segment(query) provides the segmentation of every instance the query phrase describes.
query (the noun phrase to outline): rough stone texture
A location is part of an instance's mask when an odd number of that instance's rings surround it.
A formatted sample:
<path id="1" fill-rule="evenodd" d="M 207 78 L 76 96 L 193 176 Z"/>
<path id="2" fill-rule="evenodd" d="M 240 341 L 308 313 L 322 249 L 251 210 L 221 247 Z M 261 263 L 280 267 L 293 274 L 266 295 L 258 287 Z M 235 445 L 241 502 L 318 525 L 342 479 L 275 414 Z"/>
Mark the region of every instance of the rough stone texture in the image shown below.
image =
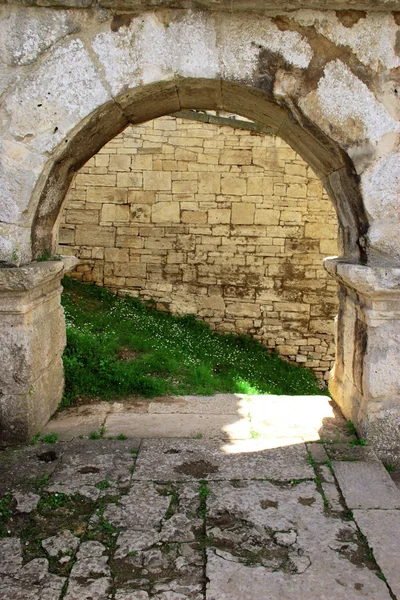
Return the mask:
<path id="1" fill-rule="evenodd" d="M 349 6 L 355 11 L 367 10 L 378 11 L 391 11 L 400 9 L 399 0 L 352 0 L 351 2 L 342 0 L 287 0 L 279 3 L 279 9 L 284 10 L 309 9 L 329 10 L 343 10 L 345 15 L 349 12 Z M 164 0 L 155 0 L 151 6 L 153 11 L 154 7 L 181 8 L 192 8 L 219 11 L 233 11 L 237 12 L 253 10 L 260 11 L 275 11 L 277 7 L 277 0 L 246 0 L 245 2 L 236 0 L 232 2 L 227 0 L 199 0 L 195 2 L 179 0 L 168 1 Z M 135 11 L 140 10 L 144 11 L 150 9 L 148 3 L 144 0 L 119 0 L 116 4 L 115 0 L 102 0 L 98 3 L 93 0 L 47 0 L 46 6 L 81 8 L 85 8 L 93 6 L 100 6 L 110 8 L 116 8 L 120 10 Z M 33 0 L 30 5 L 43 7 L 42 0 Z M 9 0 L 8 4 L 20 4 L 22 0 Z M 125 23 L 122 18 L 120 27 Z M 349 23 L 354 22 L 350 16 Z"/>
<path id="2" fill-rule="evenodd" d="M 346 462 L 334 461 L 333 467 L 347 505 L 352 509 L 400 509 L 400 495 L 396 486 L 385 469 L 380 462 L 376 461 L 366 462 Z"/>
<path id="3" fill-rule="evenodd" d="M 230 394 L 219 394 L 206 397 L 187 396 L 158 398 L 149 400 L 128 399 L 120 402 L 95 402 L 57 412 L 57 418 L 51 420 L 43 430 L 43 433 L 57 433 L 60 441 L 68 440 L 99 430 L 101 426 L 105 428 L 105 435 L 115 437 L 122 434 L 130 438 L 145 437 L 149 438 L 160 437 L 204 438 L 230 440 L 248 440 L 257 439 L 267 447 L 270 440 L 281 438 L 285 445 L 295 438 L 304 441 L 322 440 L 326 442 L 350 442 L 355 440 L 354 435 L 350 435 L 344 426 L 344 419 L 332 401 L 326 396 L 285 396 Z M 321 444 L 309 444 L 308 449 L 319 463 L 329 459 Z M 97 420 L 98 427 L 93 427 L 99 414 L 102 420 Z"/>
<path id="4" fill-rule="evenodd" d="M 324 266 L 341 284 L 339 312 L 337 326 L 337 352 L 335 365 L 330 383 L 331 393 L 346 416 L 354 422 L 359 432 L 373 446 L 379 457 L 387 463 L 395 465 L 399 463 L 400 449 L 399 408 L 400 394 L 397 364 L 398 356 L 397 349 L 400 334 L 398 316 L 398 307 L 400 288 L 400 272 L 398 268 L 367 267 L 362 265 L 350 265 L 337 260 L 327 259 Z"/>
<path id="5" fill-rule="evenodd" d="M 64 272 L 64 264 L 60 261 L 32 265 L 18 269 L 0 269 L 1 290 L 0 295 L 0 361 L 2 365 L 0 377 L 0 444 L 16 443 L 28 440 L 47 422 L 61 400 L 63 385 L 63 372 L 61 358 L 65 343 L 65 329 L 63 319 L 63 310 L 60 304 L 60 279 Z"/>
<path id="6" fill-rule="evenodd" d="M 230 2 L 226 11 L 170 10 L 144 11 L 138 3 L 134 12 L 126 15 L 104 10 L 90 10 L 91 0 L 71 0 L 79 10 L 28 8 L 11 5 L 2 6 L 2 19 L 8 19 L 6 44 L 11 41 L 0 68 L 0 128 L 3 168 L 0 219 L 0 262 L 5 266 L 25 264 L 49 249 L 54 252 L 60 209 L 74 172 L 130 122 L 135 125 L 185 108 L 226 110 L 259 122 L 290 144 L 325 182 L 338 211 L 341 251 L 349 263 L 361 262 L 385 268 L 399 266 L 400 249 L 398 198 L 398 126 L 400 110 L 398 88 L 398 13 L 388 14 L 399 2 L 357 0 L 350 6 L 341 2 L 334 5 L 347 11 L 315 11 L 316 6 L 327 9 L 328 2 L 309 2 L 313 10 L 291 10 L 305 6 L 293 1 L 268 12 L 235 12 Z M 391 424 L 398 421 L 399 400 L 397 383 L 378 398 L 369 389 L 375 366 L 380 381 L 398 371 L 398 313 L 390 302 L 373 302 L 372 322 L 363 306 L 359 313 L 354 297 L 348 304 L 342 303 L 333 390 L 344 411 L 387 458 L 398 452 L 399 438 Z M 18 424 L 20 435 L 27 436 L 30 428 L 19 424 L 28 411 L 27 388 L 22 391 L 4 391 L 1 407 L 15 405 L 5 425 Z M 61 390 L 60 362 L 55 359 L 38 386 L 40 396 L 57 398 Z M 33 365 L 27 363 L 29 386 L 36 383 Z M 8 347 L 0 371 L 10 374 Z M 343 355 L 345 351 L 354 371 L 344 373 Z M 31 48 L 19 34 L 21 28 L 30 34 Z M 214 177 L 205 177 L 204 186 L 216 186 Z M 5 323 L 7 341 L 13 338 L 10 323 Z M 380 338 L 376 354 L 369 342 Z M 385 337 L 392 331 L 387 358 Z M 43 10 L 45 27 L 37 25 Z M 130 177 L 133 186 L 139 185 L 137 176 Z M 119 10 L 118 0 L 106 0 Z M 372 11 L 353 12 L 367 5 Z M 255 8 L 257 4 L 245 4 L 243 8 Z"/>
<path id="7" fill-rule="evenodd" d="M 318 598 L 390 598 L 384 582 L 361 563 L 356 567 L 352 564 L 357 552 L 357 536 L 354 523 L 331 519 L 324 514 L 322 501 L 312 481 L 288 488 L 282 488 L 268 482 L 251 482 L 236 486 L 231 483 L 210 483 L 211 494 L 208 500 L 207 527 L 211 547 L 207 551 L 207 574 L 210 581 L 207 586 L 207 597 L 213 600 L 238 600 L 247 596 L 251 589 L 251 597 L 260 600 L 266 597 L 295 599 Z"/>
<path id="8" fill-rule="evenodd" d="M 235 118 L 207 117 L 212 123 L 199 121 L 199 114 L 186 111 L 188 118 L 164 117 L 138 127 L 130 127 L 111 141 L 79 171 L 68 194 L 60 222 L 58 253 L 76 255 L 81 261 L 72 276 L 85 281 L 93 281 L 112 290 L 154 299 L 158 304 L 174 313 L 195 313 L 218 330 L 250 334 L 289 359 L 311 368 L 321 377 L 328 378 L 334 356 L 333 321 L 337 308 L 336 287 L 321 266 L 324 256 L 337 254 L 337 220 L 335 211 L 320 182 L 301 157 L 280 139 L 266 134 L 251 123 Z"/>
<path id="9" fill-rule="evenodd" d="M 285 480 L 306 478 L 312 475 L 312 470 L 306 461 L 307 454 L 299 438 L 291 444 L 291 438 L 281 438 L 278 448 L 276 443 L 263 443 L 259 439 L 246 441 L 242 444 L 228 443 L 221 446 L 220 442 L 197 440 L 165 440 L 153 439 L 143 440 L 140 457 L 135 470 L 134 479 L 143 480 L 149 479 L 150 475 L 155 479 L 177 481 L 187 481 L 199 479 L 217 480 L 222 479 L 249 478 L 277 478 Z"/>
<path id="10" fill-rule="evenodd" d="M 79 493 L 94 500 L 101 495 L 110 495 L 118 490 L 125 488 L 129 482 L 129 468 L 132 464 L 131 448 L 137 448 L 138 440 L 129 440 L 129 442 L 120 442 L 116 447 L 115 442 L 104 440 L 97 440 L 94 445 L 86 440 L 77 441 L 72 452 L 66 451 L 56 468 L 49 491 L 58 493 L 71 494 Z M 100 482 L 107 481 L 107 486 L 103 489 L 99 486 Z"/>
<path id="11" fill-rule="evenodd" d="M 354 515 L 355 519 L 363 534 L 367 537 L 369 545 L 373 551 L 378 564 L 384 573 L 388 583 L 395 596 L 400 595 L 400 577 L 398 569 L 395 566 L 398 559 L 398 550 L 400 531 L 400 510 L 376 510 L 372 511 L 360 510 L 355 510 Z"/>
<path id="12" fill-rule="evenodd" d="M 63 555 L 75 550 L 79 545 L 79 539 L 73 536 L 69 530 L 64 530 L 56 535 L 48 538 L 42 541 L 42 545 L 50 557 L 56 557 L 60 554 Z"/>
<path id="13" fill-rule="evenodd" d="M 389 600 L 398 588 L 398 510 L 355 510 L 355 523 L 347 504 L 337 500 L 341 492 L 326 464 L 313 468 L 305 460 L 307 455 L 304 443 L 298 442 L 300 452 L 285 453 L 278 436 L 267 454 L 260 448 L 253 455 L 243 449 L 235 455 L 219 442 L 154 440 L 135 443 L 131 440 L 75 440 L 69 443 L 45 444 L 0 452 L 0 533 L 0 576 L 0 600 L 108 600 L 112 596 L 119 600 L 203 600 L 205 595 L 216 600 L 241 600 L 248 597 L 261 600 L 266 598 L 356 600 L 360 598 Z M 29 514 L 21 514 L 13 499 L 39 495 L 40 500 Z M 182 454 L 191 461 L 190 481 L 180 481 L 175 469 L 182 467 Z M 358 465 L 380 464 L 366 453 Z M 103 494 L 100 499 L 84 493 L 90 486 Z M 376 493 L 376 486 L 369 490 L 367 476 L 363 492 L 367 496 Z M 106 477 L 97 489 L 93 477 Z M 356 521 L 367 538 L 359 536 Z M 43 471 L 43 465 L 53 465 L 53 470 Z M 219 473 L 212 472 L 216 465 L 222 467 Z M 329 501 L 326 507 L 321 486 Z M 373 560 L 369 548 L 373 549 L 377 562 Z M 132 472 L 136 462 L 138 477 Z M 27 478 L 27 468 L 35 477 Z M 56 490 L 61 486 L 68 495 Z"/>

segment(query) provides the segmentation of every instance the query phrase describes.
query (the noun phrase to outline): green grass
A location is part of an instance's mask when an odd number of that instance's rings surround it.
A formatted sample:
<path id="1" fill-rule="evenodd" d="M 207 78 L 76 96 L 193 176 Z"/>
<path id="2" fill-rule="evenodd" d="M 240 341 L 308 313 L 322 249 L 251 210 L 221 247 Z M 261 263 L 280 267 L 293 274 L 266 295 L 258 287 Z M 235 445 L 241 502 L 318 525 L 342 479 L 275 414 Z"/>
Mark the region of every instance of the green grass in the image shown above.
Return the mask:
<path id="1" fill-rule="evenodd" d="M 90 284 L 83 284 L 71 278 L 64 278 L 62 302 L 65 310 L 67 329 L 67 346 L 63 356 L 66 381 L 63 406 L 72 405 L 78 396 L 111 399 L 131 395 L 150 397 L 172 394 L 178 395 L 191 394 L 209 395 L 220 392 L 231 393 L 256 393 L 302 395 L 328 393 L 320 388 L 317 380 L 310 370 L 287 363 L 274 354 L 270 354 L 259 342 L 249 337 L 219 334 L 192 315 L 177 317 L 158 311 L 135 298 L 119 298 L 103 288 Z"/>

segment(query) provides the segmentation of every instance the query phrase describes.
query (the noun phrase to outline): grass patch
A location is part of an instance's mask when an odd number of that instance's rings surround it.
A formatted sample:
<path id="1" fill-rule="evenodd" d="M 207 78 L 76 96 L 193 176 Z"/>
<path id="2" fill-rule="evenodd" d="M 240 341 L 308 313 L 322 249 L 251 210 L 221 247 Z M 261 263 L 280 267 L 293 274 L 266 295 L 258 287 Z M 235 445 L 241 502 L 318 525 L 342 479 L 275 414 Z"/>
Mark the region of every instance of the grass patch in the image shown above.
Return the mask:
<path id="1" fill-rule="evenodd" d="M 72 405 L 78 396 L 109 399 L 133 395 L 149 397 L 172 394 L 177 395 L 189 394 L 210 395 L 216 393 L 254 393 L 301 395 L 328 394 L 327 390 L 322 390 L 312 371 L 286 362 L 273 353 L 269 353 L 259 342 L 249 337 L 221 334 L 212 331 L 209 326 L 190 315 L 178 317 L 156 310 L 149 304 L 132 297 L 120 298 L 103 288 L 90 284 L 83 284 L 71 278 L 64 277 L 62 302 L 65 310 L 67 330 L 67 346 L 63 356 L 66 381 L 63 406 Z"/>

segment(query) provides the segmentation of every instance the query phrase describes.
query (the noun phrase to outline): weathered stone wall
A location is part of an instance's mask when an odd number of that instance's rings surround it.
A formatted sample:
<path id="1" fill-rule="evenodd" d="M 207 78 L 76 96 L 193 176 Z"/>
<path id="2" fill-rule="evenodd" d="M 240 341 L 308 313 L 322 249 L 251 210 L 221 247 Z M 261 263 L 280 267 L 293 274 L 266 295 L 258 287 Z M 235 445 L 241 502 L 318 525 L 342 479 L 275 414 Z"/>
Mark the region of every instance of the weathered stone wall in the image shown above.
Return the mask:
<path id="1" fill-rule="evenodd" d="M 57 8 L 3 4 L 0 9 L 0 120 L 2 161 L 0 167 L 0 265 L 6 268 L 23 268 L 45 251 L 55 251 L 60 209 L 74 174 L 110 140 L 128 127 L 185 109 L 226 110 L 267 126 L 299 153 L 321 179 L 338 212 L 340 261 L 330 266 L 341 288 L 337 340 L 338 350 L 331 387 L 336 400 L 364 437 L 372 441 L 379 454 L 400 449 L 400 386 L 397 375 L 400 367 L 400 319 L 398 309 L 400 294 L 400 218 L 398 189 L 400 174 L 400 99 L 399 0 L 355 0 L 350 3 L 343 0 L 250 0 L 246 2 L 173 0 L 156 0 L 150 5 L 141 0 L 46 0 Z M 3 395 L 11 394 L 16 420 L 21 402 L 8 381 L 0 390 Z M 5 355 L 0 370 L 9 370 L 10 355 Z M 35 381 L 35 361 L 27 365 Z M 41 394 L 34 402 L 47 402 Z M 386 384 L 374 385 L 371 378 Z"/>
<path id="2" fill-rule="evenodd" d="M 110 142 L 78 172 L 67 198 L 60 226 L 60 254 L 75 254 L 83 261 L 74 276 L 115 289 L 154 299 L 173 313 L 195 313 L 219 330 L 250 333 L 292 360 L 313 368 L 319 376 L 327 378 L 334 356 L 333 322 L 337 309 L 337 285 L 322 268 L 323 257 L 337 254 L 337 219 L 334 209 L 319 180 L 298 154 L 279 138 L 254 130 L 232 127 L 173 117 L 164 117 L 126 130 Z"/>

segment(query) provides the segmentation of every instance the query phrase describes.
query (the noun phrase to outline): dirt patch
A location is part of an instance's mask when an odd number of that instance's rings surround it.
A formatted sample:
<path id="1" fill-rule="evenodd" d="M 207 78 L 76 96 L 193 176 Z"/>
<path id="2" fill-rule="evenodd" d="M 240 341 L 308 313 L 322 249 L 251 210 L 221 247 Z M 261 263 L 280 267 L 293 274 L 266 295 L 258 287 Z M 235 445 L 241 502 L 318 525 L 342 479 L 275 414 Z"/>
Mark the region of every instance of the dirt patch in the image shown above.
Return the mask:
<path id="1" fill-rule="evenodd" d="M 174 468 L 174 471 L 197 478 L 207 478 L 208 475 L 218 472 L 219 468 L 206 461 L 200 460 L 184 463 Z"/>
<path id="2" fill-rule="evenodd" d="M 297 502 L 305 506 L 310 506 L 316 502 L 316 500 L 314 497 L 308 498 L 299 497 Z"/>
<path id="3" fill-rule="evenodd" d="M 101 470 L 99 468 L 92 466 L 86 466 L 79 469 L 79 473 L 84 474 L 88 474 L 97 473 Z"/>
<path id="4" fill-rule="evenodd" d="M 126 347 L 121 347 L 118 353 L 118 360 L 123 361 L 131 361 L 136 360 L 140 353 L 137 351 L 132 350 Z"/>
<path id="5" fill-rule="evenodd" d="M 262 509 L 273 508 L 277 509 L 278 507 L 278 501 L 264 500 L 259 502 Z"/>

